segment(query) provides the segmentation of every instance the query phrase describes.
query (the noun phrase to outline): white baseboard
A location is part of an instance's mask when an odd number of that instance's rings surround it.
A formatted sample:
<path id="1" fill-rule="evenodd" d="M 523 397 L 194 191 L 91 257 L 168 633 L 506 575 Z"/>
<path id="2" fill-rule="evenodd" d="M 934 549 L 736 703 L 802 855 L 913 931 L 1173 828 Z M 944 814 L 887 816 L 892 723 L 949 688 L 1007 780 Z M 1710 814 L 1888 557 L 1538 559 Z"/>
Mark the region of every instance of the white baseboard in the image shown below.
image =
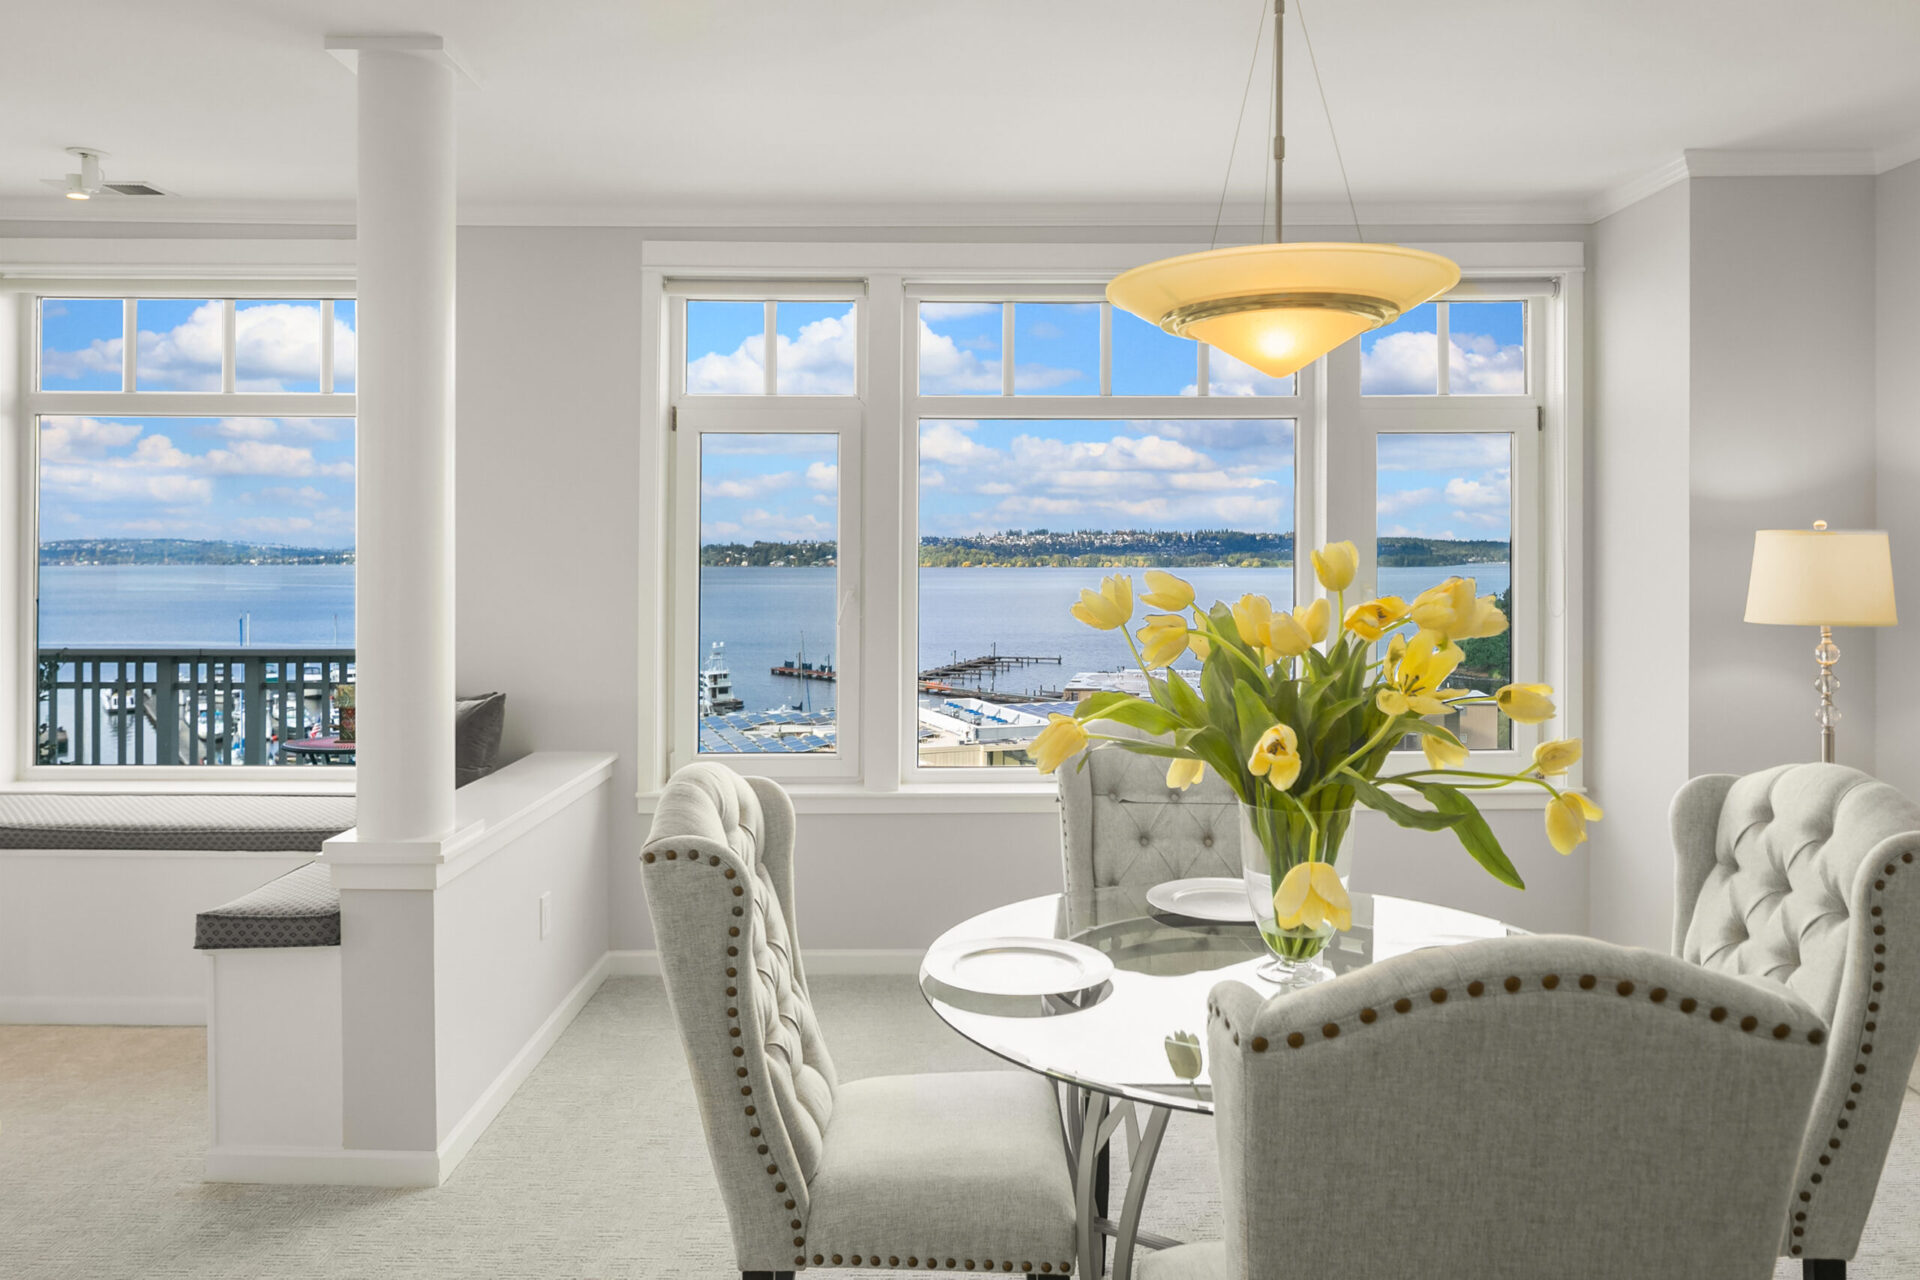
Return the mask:
<path id="1" fill-rule="evenodd" d="M 922 949 L 820 949 L 808 948 L 803 951 L 805 969 L 810 976 L 899 975 L 917 975 L 925 953 Z M 661 972 L 659 953 L 655 950 L 615 950 L 607 954 L 607 976 L 659 976 Z"/>
<path id="2" fill-rule="evenodd" d="M 77 997 L 55 996 L 0 996 L 0 1024 L 166 1026 L 193 1026 L 207 1023 L 205 997 Z"/>
<path id="3" fill-rule="evenodd" d="M 212 1147 L 205 1156 L 205 1180 L 216 1182 L 426 1188 L 437 1186 L 443 1180 L 441 1158 L 434 1152 L 271 1147 Z"/>

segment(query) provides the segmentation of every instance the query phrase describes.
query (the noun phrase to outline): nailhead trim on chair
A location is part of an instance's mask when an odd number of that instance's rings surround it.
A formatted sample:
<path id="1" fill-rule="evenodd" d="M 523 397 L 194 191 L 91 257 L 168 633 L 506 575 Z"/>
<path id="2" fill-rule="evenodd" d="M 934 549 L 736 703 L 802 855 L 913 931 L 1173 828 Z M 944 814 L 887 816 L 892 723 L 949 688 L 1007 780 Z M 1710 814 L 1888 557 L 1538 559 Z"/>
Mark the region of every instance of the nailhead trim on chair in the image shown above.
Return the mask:
<path id="1" fill-rule="evenodd" d="M 943 1262 L 936 1256 L 928 1256 L 923 1264 L 917 1255 L 902 1258 L 897 1255 L 889 1255 L 883 1260 L 880 1254 L 854 1254 L 850 1255 L 814 1253 L 811 1260 L 813 1265 L 884 1267 L 888 1269 L 941 1270 L 992 1271 L 996 1269 L 1004 1273 L 1018 1271 L 1024 1274 L 1049 1274 L 1068 1275 L 1072 1269 L 1072 1262 L 1034 1264 L 1026 1260 L 1017 1265 L 1009 1259 L 1002 1261 L 947 1258 Z M 805 1257 L 796 1260 L 805 1265 Z"/>
<path id="2" fill-rule="evenodd" d="M 1320 1028 L 1323 1040 L 1333 1040 L 1341 1034 L 1341 1022 L 1329 1021 Z M 1302 1049 L 1309 1039 L 1303 1032 L 1288 1033 L 1284 1043 L 1291 1049 Z M 1615 984 L 1614 992 L 1623 998 L 1632 996 L 1636 989 L 1634 981 L 1622 979 Z M 1524 980 L 1513 974 L 1501 984 L 1508 993 L 1519 993 L 1525 986 Z M 1667 1007 L 1669 992 L 1657 987 L 1648 992 L 1649 1002 Z M 1361 1025 L 1373 1025 L 1379 1013 L 1369 1006 L 1356 1012 Z M 1428 993 L 1431 1003 L 1437 1006 L 1448 1001 L 1448 988 L 1436 987 Z M 1793 1034 L 1793 1029 L 1784 1023 L 1771 1028 L 1771 1038 L 1784 1041 Z M 1217 1006 L 1208 1001 L 1209 1020 L 1217 1018 L 1224 1028 L 1231 1029 L 1231 1024 Z M 1742 1032 L 1750 1033 L 1758 1027 L 1758 1019 L 1748 1014 L 1737 1023 Z M 1270 1047 L 1266 1037 L 1254 1037 L 1249 1044 L 1254 1053 L 1264 1053 Z M 1810 1045 L 1820 1045 L 1826 1036 L 1822 1028 L 1808 1030 L 1806 1038 Z M 1581 990 L 1591 991 L 1599 984 L 1596 975 L 1583 975 L 1578 984 Z M 1676 1006 L 1681 1014 L 1691 1014 L 1698 1006 L 1697 1001 L 1687 997 Z M 1541 977 L 1541 989 L 1555 991 L 1559 985 L 1558 974 Z M 1393 1007 L 1398 1013 L 1410 1013 L 1413 1002 L 1405 997 L 1395 1000 Z M 1712 1022 L 1723 1022 L 1729 1014 L 1724 1007 L 1715 1007 L 1710 1014 Z M 1477 987 L 1483 995 L 1487 988 L 1476 980 L 1466 988 L 1471 996 Z M 1837 1123 L 1840 1129 L 1846 1129 L 1849 1123 L 1843 1118 Z M 1862 1053 L 1871 1053 L 1871 1043 L 1862 1045 Z M 1865 1065 L 1856 1065 L 1856 1073 L 1864 1073 Z M 1837 1149 L 1839 1141 L 1835 1138 L 1829 1145 Z M 1868 1006 L 1877 1013 L 1878 1003 Z M 1875 1025 L 1869 1022 L 1867 1028 L 1870 1032 Z M 1809 1198 L 1803 1191 L 1802 1200 Z"/>
<path id="3" fill-rule="evenodd" d="M 757 1106 L 748 1101 L 743 1108 L 743 1115 L 749 1119 L 748 1137 L 757 1140 L 762 1134 L 755 1119 Z M 729 1038 L 742 1037 L 736 1004 L 727 1007 L 726 1014 L 730 1021 Z M 803 1248 L 806 1242 L 801 1219 L 792 1218 L 789 1225 L 798 1233 L 793 1238 L 794 1248 Z M 772 1191 L 782 1196 L 789 1190 L 785 1180 L 775 1180 Z M 778 1163 L 768 1163 L 765 1170 L 770 1177 L 779 1179 Z M 729 1000 L 737 999 L 738 987 L 729 984 L 724 993 Z M 665 850 L 660 856 L 669 862 L 678 861 L 676 850 Z M 741 1084 L 740 1096 L 751 1099 L 753 1092 L 751 1084 Z M 689 866 L 699 863 L 699 854 L 689 850 L 685 862 Z M 764 1157 L 770 1150 L 766 1143 L 755 1143 L 755 1153 Z M 657 857 L 651 850 L 642 853 L 643 863 L 654 864 Z M 738 978 L 737 967 L 729 964 L 725 969 L 727 979 Z M 791 1211 L 796 1208 L 796 1200 L 789 1197 L 782 1201 L 784 1209 Z M 806 1267 L 806 1254 L 797 1254 L 794 1259 L 795 1267 Z M 707 860 L 709 867 L 721 867 L 721 858 L 710 854 Z M 737 945 L 728 945 L 725 949 L 727 957 L 736 957 L 739 953 Z M 727 867 L 723 873 L 726 880 L 737 880 L 737 871 Z M 745 1079 L 750 1075 L 748 1068 L 736 1067 L 736 1078 Z M 737 1046 L 732 1049 L 733 1056 L 742 1058 L 745 1049 Z M 734 896 L 743 895 L 743 886 L 736 885 L 731 889 Z M 739 927 L 729 927 L 729 937 L 739 937 Z M 734 916 L 741 916 L 743 908 L 737 906 L 732 909 Z"/>
<path id="4" fill-rule="evenodd" d="M 916 1255 L 905 1259 L 890 1254 L 884 1263 L 880 1254 L 852 1254 L 843 1265 L 843 1254 L 815 1253 L 811 1257 L 812 1265 L 825 1265 L 830 1255 L 831 1265 L 841 1265 L 920 1269 L 922 1264 Z M 981 1260 L 945 1258 L 945 1269 L 993 1270 L 996 1264 L 990 1259 Z M 737 1004 L 726 1007 L 730 1039 L 742 1036 Z M 749 1119 L 748 1138 L 757 1139 L 763 1136 L 755 1118 L 757 1107 L 751 1103 L 744 1105 L 744 1115 Z M 1039 1273 L 1067 1275 L 1072 1271 L 1072 1262 L 1043 1263 L 1038 1266 Z M 803 1253 L 794 1257 L 794 1266 L 805 1269 L 809 1257 Z M 925 1269 L 941 1270 L 940 1261 L 934 1257 L 926 1258 Z M 775 1193 L 784 1195 L 789 1188 L 784 1180 L 773 1183 Z M 803 1233 L 792 1237 L 795 1248 L 804 1248 L 807 1239 Z M 724 992 L 729 1000 L 737 999 L 738 987 L 729 985 Z M 769 1150 L 768 1144 L 755 1142 L 756 1154 L 766 1156 Z M 660 855 L 668 862 L 677 861 L 677 851 L 667 850 Z M 644 863 L 654 864 L 657 856 L 649 850 L 641 855 Z M 786 1211 L 796 1210 L 796 1200 L 788 1197 L 782 1202 Z M 1028 1274 L 1037 1270 L 1032 1262 L 1021 1262 L 1020 1270 Z M 768 1175 L 778 1178 L 778 1164 L 770 1162 L 766 1167 Z M 796 1232 L 803 1232 L 802 1220 L 794 1217 L 789 1223 Z M 1013 1272 L 1014 1263 L 1004 1260 L 997 1265 L 1004 1272 Z M 753 1091 L 751 1085 L 741 1085 L 740 1096 L 751 1098 Z M 736 1078 L 746 1079 L 750 1073 L 744 1066 L 736 1068 Z M 698 854 L 690 851 L 685 860 L 688 865 L 698 864 Z M 724 972 L 729 979 L 737 978 L 737 968 L 729 965 Z M 737 872 L 730 867 L 723 872 L 727 880 L 737 879 Z M 738 956 L 738 947 L 729 944 L 725 951 L 729 957 Z M 709 855 L 708 865 L 719 868 L 722 859 Z M 744 888 L 735 884 L 731 893 L 741 897 Z M 731 1052 L 737 1057 L 744 1056 L 743 1048 L 735 1046 Z M 740 929 L 730 926 L 729 937 L 737 937 Z M 742 906 L 732 908 L 734 916 L 742 915 Z"/>
<path id="5" fill-rule="evenodd" d="M 1908 851 L 1901 854 L 1898 863 L 1890 861 L 1883 865 L 1880 877 L 1874 880 L 1872 889 L 1876 898 L 1883 893 L 1888 879 L 1897 873 L 1900 864 L 1912 864 L 1914 853 Z M 1858 1077 L 1867 1073 L 1866 1059 L 1873 1051 L 1872 1039 L 1863 1039 L 1852 1072 Z M 1798 1192 L 1797 1201 L 1802 1206 L 1811 1205 L 1814 1187 L 1822 1183 L 1823 1174 L 1815 1172 L 1808 1176 L 1808 1185 Z M 1838 1133 L 1849 1128 L 1850 1123 L 1844 1114 L 1835 1121 L 1835 1131 L 1828 1141 L 1829 1152 L 1838 1151 L 1843 1143 Z M 1872 972 L 1877 975 L 1885 972 L 1886 944 L 1882 942 L 1874 944 Z M 1791 1234 L 1796 1239 L 1804 1235 L 1807 1212 L 1802 1209 L 1795 1213 Z M 1864 1022 L 1863 1031 L 1870 1037 L 1877 1029 L 1877 1018 L 1870 1016 Z M 1869 916 L 1877 919 L 1883 915 L 1882 905 L 1876 901 L 1870 908 Z M 1877 977 L 1871 983 L 1871 992 L 1877 996 L 1884 988 L 1884 981 Z M 1876 1015 L 1880 1012 L 1878 999 L 1870 999 L 1867 1008 L 1868 1015 Z M 1857 1079 L 1851 1083 L 1849 1092 L 1854 1095 L 1863 1092 L 1862 1082 Z M 1844 1100 L 1843 1113 L 1855 1110 L 1857 1105 L 1853 1097 Z M 1831 1154 L 1822 1154 L 1817 1162 L 1822 1168 L 1830 1166 Z M 1885 934 L 1885 924 L 1875 923 L 1872 935 L 1879 937 Z M 1796 1243 L 1790 1246 L 1790 1255 L 1797 1257 L 1802 1256 L 1802 1246 Z M 1809 1033 L 1809 1040 L 1818 1045 L 1817 1033 Z"/>

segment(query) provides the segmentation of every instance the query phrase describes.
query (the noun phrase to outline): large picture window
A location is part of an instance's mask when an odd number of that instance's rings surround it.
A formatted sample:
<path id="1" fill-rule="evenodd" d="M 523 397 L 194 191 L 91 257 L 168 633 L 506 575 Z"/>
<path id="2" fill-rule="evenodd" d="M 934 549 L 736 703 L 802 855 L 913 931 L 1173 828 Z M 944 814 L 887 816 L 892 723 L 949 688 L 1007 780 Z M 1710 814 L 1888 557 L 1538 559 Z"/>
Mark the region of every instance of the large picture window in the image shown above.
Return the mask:
<path id="1" fill-rule="evenodd" d="M 356 349 L 351 299 L 179 297 L 31 299 L 35 375 L 29 400 L 35 436 L 32 695 L 31 760 L 38 766 L 226 766 L 351 763 L 351 743 L 337 743 L 354 680 L 355 420 L 352 387 Z"/>
<path id="2" fill-rule="evenodd" d="M 1565 327 L 1553 281 L 1474 281 L 1280 380 L 1109 307 L 1097 283 L 999 286 L 892 277 L 782 292 L 779 285 L 667 285 L 674 493 L 671 642 L 674 762 L 700 755 L 753 756 L 752 769 L 786 777 L 856 780 L 871 788 L 1018 780 L 1046 718 L 1101 690 L 1143 690 L 1123 639 L 1073 620 L 1068 606 L 1105 576 L 1168 569 L 1193 583 L 1202 605 L 1255 593 L 1292 608 L 1319 595 L 1305 549 L 1350 538 L 1361 553 L 1350 605 L 1375 594 L 1412 598 L 1454 576 L 1472 578 L 1513 620 L 1506 634 L 1473 640 L 1454 682 L 1490 691 L 1513 681 L 1566 681 L 1565 565 L 1555 560 L 1557 507 L 1545 468 L 1565 457 L 1548 428 Z M 1491 767 L 1515 767 L 1535 742 L 1568 726 L 1524 726 L 1467 711 L 1450 726 Z"/>

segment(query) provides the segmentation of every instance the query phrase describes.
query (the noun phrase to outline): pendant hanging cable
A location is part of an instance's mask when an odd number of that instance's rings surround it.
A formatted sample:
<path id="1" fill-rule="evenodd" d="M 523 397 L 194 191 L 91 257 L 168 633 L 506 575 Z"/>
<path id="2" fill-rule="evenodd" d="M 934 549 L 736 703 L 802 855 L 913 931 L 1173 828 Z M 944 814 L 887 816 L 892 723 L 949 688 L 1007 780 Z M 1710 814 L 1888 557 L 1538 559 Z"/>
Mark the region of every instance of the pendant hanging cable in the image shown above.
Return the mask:
<path id="1" fill-rule="evenodd" d="M 1328 123 L 1330 136 L 1343 183 L 1357 242 L 1365 243 L 1365 238 L 1361 226 L 1330 111 L 1327 102 L 1322 79 L 1318 70 L 1304 8 L 1306 0 L 1295 0 L 1299 15 L 1301 27 L 1320 100 Z"/>
<path id="2" fill-rule="evenodd" d="M 1218 246 L 1218 237 L 1242 125 L 1265 28 L 1266 0 L 1261 0 L 1259 7 L 1259 20 L 1236 122 L 1209 246 L 1210 250 Z M 1263 208 L 1262 217 L 1264 222 L 1264 166 L 1262 177 L 1263 193 Z"/>

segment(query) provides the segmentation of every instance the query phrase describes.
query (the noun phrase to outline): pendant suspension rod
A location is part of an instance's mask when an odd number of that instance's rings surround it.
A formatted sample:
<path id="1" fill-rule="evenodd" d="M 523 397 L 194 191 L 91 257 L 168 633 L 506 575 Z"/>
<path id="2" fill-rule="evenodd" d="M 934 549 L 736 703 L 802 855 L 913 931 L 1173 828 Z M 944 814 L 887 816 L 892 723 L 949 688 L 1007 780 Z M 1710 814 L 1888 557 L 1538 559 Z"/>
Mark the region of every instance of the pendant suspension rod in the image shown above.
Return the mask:
<path id="1" fill-rule="evenodd" d="M 1283 83 L 1284 79 L 1284 32 L 1285 0 L 1274 0 L 1274 40 L 1273 44 L 1274 72 L 1274 135 L 1272 141 L 1274 164 L 1274 243 L 1282 242 L 1284 221 L 1281 201 L 1283 189 L 1282 172 L 1285 156 Z"/>

